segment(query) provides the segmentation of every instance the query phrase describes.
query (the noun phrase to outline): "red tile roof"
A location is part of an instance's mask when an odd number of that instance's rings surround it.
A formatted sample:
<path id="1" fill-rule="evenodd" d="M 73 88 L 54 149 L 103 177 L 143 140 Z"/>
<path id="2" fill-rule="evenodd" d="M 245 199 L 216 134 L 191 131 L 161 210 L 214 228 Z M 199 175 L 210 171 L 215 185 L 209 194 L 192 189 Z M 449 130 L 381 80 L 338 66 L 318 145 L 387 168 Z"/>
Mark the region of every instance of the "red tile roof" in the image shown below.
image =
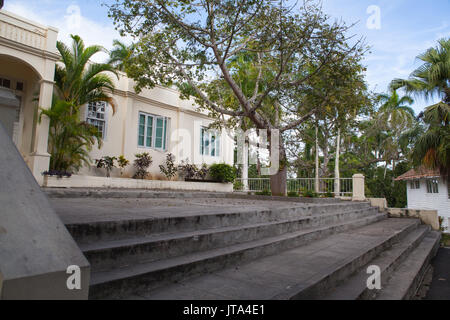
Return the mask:
<path id="1" fill-rule="evenodd" d="M 395 181 L 411 180 L 430 177 L 439 177 L 440 175 L 439 170 L 435 170 L 429 169 L 422 167 L 419 168 L 410 170 L 404 174 L 396 178 Z"/>

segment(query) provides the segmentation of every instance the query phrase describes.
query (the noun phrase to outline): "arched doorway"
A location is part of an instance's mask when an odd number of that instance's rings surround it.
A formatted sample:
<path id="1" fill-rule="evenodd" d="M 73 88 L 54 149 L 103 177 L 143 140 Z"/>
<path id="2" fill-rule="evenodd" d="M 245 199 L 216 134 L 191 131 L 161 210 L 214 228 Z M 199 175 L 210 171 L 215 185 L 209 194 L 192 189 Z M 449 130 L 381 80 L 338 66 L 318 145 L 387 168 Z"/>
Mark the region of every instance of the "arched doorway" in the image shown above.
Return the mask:
<path id="1" fill-rule="evenodd" d="M 25 160 L 32 151 L 33 145 L 33 137 L 37 121 L 39 94 L 40 87 L 39 83 L 41 78 L 37 71 L 26 62 L 18 58 L 6 55 L 0 55 L 0 65 L 2 66 L 0 70 L 0 120 L 7 133 L 12 139 L 23 156 Z"/>

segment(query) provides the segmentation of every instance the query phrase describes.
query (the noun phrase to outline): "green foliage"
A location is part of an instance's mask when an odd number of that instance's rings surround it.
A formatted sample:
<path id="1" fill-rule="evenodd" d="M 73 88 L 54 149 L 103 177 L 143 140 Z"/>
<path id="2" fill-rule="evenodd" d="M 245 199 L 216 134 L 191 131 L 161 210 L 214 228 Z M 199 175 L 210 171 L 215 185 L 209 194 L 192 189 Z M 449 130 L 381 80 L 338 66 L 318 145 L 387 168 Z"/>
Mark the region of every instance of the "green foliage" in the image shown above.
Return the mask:
<path id="1" fill-rule="evenodd" d="M 180 165 L 178 166 L 178 170 L 185 179 L 194 179 L 197 175 L 199 170 L 197 166 L 194 164 L 190 164 L 188 159 L 184 160 L 182 160 Z"/>
<path id="2" fill-rule="evenodd" d="M 207 176 L 209 172 L 209 168 L 208 167 L 204 162 L 199 170 L 198 169 L 197 175 L 200 179 L 205 180 L 205 179 Z"/>
<path id="3" fill-rule="evenodd" d="M 135 155 L 136 159 L 134 161 L 134 166 L 136 169 L 136 171 L 133 177 L 135 179 L 144 179 L 148 176 L 148 172 L 147 170 L 153 162 L 152 157 L 147 153 L 143 153 L 141 154 L 137 154 Z"/>
<path id="4" fill-rule="evenodd" d="M 174 155 L 170 153 L 166 155 L 165 167 L 164 165 L 160 165 L 159 167 L 162 174 L 163 173 L 169 181 L 170 180 L 177 174 L 177 168 L 174 163 L 175 159 Z"/>
<path id="5" fill-rule="evenodd" d="M 117 160 L 119 168 L 121 169 L 121 175 L 123 174 L 123 170 L 129 165 L 129 160 L 128 160 L 122 155 L 120 155 Z"/>
<path id="6" fill-rule="evenodd" d="M 301 190 L 300 193 L 302 197 L 311 198 L 317 198 L 318 196 L 319 195 L 315 192 L 311 190 L 305 189 L 307 190 Z"/>
<path id="7" fill-rule="evenodd" d="M 210 166 L 209 171 L 210 176 L 216 181 L 221 182 L 225 182 L 230 183 L 234 182 L 234 181 L 236 177 L 236 172 L 235 168 L 229 165 L 224 163 L 219 163 L 221 164 L 214 164 Z"/>
<path id="8" fill-rule="evenodd" d="M 290 197 L 299 197 L 299 193 L 294 191 L 291 191 L 287 193 L 287 196 Z"/>
<path id="9" fill-rule="evenodd" d="M 91 160 L 89 153 L 96 142 L 100 148 L 102 143 L 101 135 L 95 127 L 80 121 L 79 106 L 73 104 L 73 103 L 54 98 L 50 109 L 41 109 L 39 120 L 44 116 L 48 117 L 50 121 L 49 130 L 49 151 L 51 156 L 50 161 L 50 170 L 54 170 L 64 172 L 75 172 L 79 170 L 83 164 L 90 165 Z"/>
<path id="10" fill-rule="evenodd" d="M 264 196 L 272 196 L 272 192 L 270 190 L 266 189 L 260 192 L 256 192 L 255 194 L 257 195 Z"/>
<path id="11" fill-rule="evenodd" d="M 110 177 L 110 173 L 111 171 L 115 166 L 114 162 L 118 159 L 115 157 L 105 156 L 100 159 L 96 159 L 95 161 L 96 161 L 97 168 L 105 168 L 106 170 L 106 176 L 109 177 Z"/>
<path id="12" fill-rule="evenodd" d="M 235 180 L 234 184 L 233 185 L 233 190 L 236 191 L 242 191 L 244 187 L 244 185 L 241 180 Z"/>
<path id="13" fill-rule="evenodd" d="M 57 42 L 57 48 L 61 58 L 62 65 L 57 64 L 55 71 L 55 91 L 59 99 L 70 102 L 75 106 L 80 106 L 89 102 L 102 101 L 108 102 L 113 108 L 115 113 L 115 105 L 112 99 L 104 90 L 114 90 L 114 84 L 112 78 L 106 73 L 109 72 L 118 77 L 114 67 L 106 63 L 92 63 L 91 58 L 95 55 L 106 50 L 103 47 L 94 45 L 86 48 L 83 41 L 78 35 L 71 35 L 72 41 L 72 47 L 70 48 L 60 41 Z"/>
<path id="14" fill-rule="evenodd" d="M 324 197 L 329 198 L 333 198 L 334 196 L 334 194 L 330 192 L 328 192 L 324 194 Z"/>

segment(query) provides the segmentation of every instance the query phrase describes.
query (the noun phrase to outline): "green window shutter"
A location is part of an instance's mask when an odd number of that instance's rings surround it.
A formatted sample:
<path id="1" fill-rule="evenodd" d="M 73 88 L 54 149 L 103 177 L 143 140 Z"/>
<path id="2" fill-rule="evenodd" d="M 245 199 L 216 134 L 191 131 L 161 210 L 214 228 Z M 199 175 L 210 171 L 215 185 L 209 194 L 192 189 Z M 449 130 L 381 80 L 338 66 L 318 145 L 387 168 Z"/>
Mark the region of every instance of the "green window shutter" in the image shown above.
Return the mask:
<path id="1" fill-rule="evenodd" d="M 166 150 L 167 150 L 167 123 L 168 123 L 167 118 L 164 118 L 164 126 L 163 143 L 163 149 Z"/>
<path id="2" fill-rule="evenodd" d="M 146 118 L 145 115 L 140 114 L 139 117 L 139 126 L 138 141 L 138 145 L 140 146 L 144 146 L 145 128 L 145 122 Z"/>
<path id="3" fill-rule="evenodd" d="M 205 147 L 204 149 L 205 155 L 209 156 L 210 154 L 210 134 L 209 132 L 205 130 L 205 134 L 204 137 L 205 137 L 204 141 Z"/>
<path id="4" fill-rule="evenodd" d="M 152 143 L 153 127 L 153 117 L 149 116 L 147 116 L 147 129 L 146 142 L 146 146 L 148 147 L 152 147 Z"/>
<path id="5" fill-rule="evenodd" d="M 164 126 L 164 122 L 163 118 L 158 117 L 157 119 L 156 117 L 156 129 L 155 144 L 155 148 L 160 149 L 164 148 L 163 147 L 163 136 Z"/>
<path id="6" fill-rule="evenodd" d="M 204 128 L 201 128 L 200 143 L 200 154 L 203 155 L 204 155 L 204 138 L 205 132 Z"/>

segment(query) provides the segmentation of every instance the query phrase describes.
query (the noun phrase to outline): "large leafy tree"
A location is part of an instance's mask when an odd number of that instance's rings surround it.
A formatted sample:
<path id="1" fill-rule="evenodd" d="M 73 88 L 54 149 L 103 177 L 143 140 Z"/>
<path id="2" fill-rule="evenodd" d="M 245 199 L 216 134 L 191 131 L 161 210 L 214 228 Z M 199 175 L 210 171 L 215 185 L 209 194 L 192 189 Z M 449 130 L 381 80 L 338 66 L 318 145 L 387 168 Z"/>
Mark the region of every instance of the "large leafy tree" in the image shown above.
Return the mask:
<path id="1" fill-rule="evenodd" d="M 285 5 L 268 0 L 180 1 L 158 1 L 117 0 L 110 8 L 110 15 L 121 32 L 132 36 L 138 41 L 135 56 L 126 72 L 137 81 L 137 89 L 157 84 L 178 85 L 185 97 L 193 96 L 201 106 L 221 115 L 250 121 L 255 128 L 267 130 L 269 136 L 277 129 L 280 133 L 280 169 L 271 179 L 272 192 L 276 194 L 286 193 L 286 156 L 283 134 L 301 124 L 327 103 L 329 96 L 318 93 L 317 104 L 312 105 L 302 98 L 314 89 L 311 80 L 346 55 L 359 55 L 362 49 L 359 42 L 350 46 L 345 35 L 349 28 L 344 24 L 330 23 L 316 2 L 306 1 L 295 13 Z M 258 57 L 250 62 L 255 70 L 254 92 L 247 92 L 234 77 L 228 63 L 243 52 L 252 52 Z M 238 102 L 237 108 L 223 105 L 211 98 L 212 93 L 203 91 L 204 84 L 222 78 Z M 269 106 L 265 104 L 267 96 L 276 102 Z"/>

